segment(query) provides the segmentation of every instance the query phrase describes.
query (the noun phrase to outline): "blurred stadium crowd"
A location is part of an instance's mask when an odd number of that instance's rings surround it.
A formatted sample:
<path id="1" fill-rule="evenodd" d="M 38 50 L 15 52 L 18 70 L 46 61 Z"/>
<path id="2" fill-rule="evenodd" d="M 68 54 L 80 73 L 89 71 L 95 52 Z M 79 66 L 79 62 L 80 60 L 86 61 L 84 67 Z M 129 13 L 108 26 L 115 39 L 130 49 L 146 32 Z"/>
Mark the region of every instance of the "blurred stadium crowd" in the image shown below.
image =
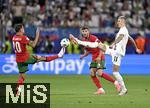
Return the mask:
<path id="1" fill-rule="evenodd" d="M 120 15 L 123 15 L 127 17 L 127 25 L 130 32 L 134 38 L 139 48 L 145 53 L 150 53 L 150 1 L 148 0 L 0 0 L 0 24 L 1 22 L 0 29 L 0 44 L 2 47 L 0 48 L 2 53 L 12 53 L 12 45 L 11 41 L 12 35 L 11 31 L 12 31 L 15 24 L 19 23 L 23 23 L 27 28 L 32 26 L 35 27 L 40 27 L 41 30 L 53 30 L 57 28 L 79 28 L 83 25 L 86 25 L 90 27 L 92 33 L 96 34 L 101 40 L 107 44 L 109 44 L 113 41 L 113 37 L 116 30 L 115 23 L 116 18 Z M 42 36 L 36 48 L 35 49 L 29 48 L 30 52 L 43 53 L 48 53 L 52 52 L 53 53 L 57 52 L 58 45 L 54 41 L 61 39 L 61 36 L 53 35 L 49 34 L 42 35 Z M 82 51 L 80 47 L 75 45 L 68 46 L 68 53 L 81 53 Z M 134 48 L 129 41 L 127 49 L 127 53 L 133 54 L 135 53 Z M 32 35 L 31 38 L 35 38 Z"/>

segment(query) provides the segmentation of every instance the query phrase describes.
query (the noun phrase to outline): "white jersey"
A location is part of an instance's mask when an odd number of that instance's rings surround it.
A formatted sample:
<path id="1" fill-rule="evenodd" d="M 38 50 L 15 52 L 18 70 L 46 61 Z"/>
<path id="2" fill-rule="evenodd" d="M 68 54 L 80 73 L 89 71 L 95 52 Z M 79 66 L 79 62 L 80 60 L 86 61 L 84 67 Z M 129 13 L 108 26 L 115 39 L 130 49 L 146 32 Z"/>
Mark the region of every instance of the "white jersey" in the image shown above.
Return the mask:
<path id="1" fill-rule="evenodd" d="M 116 47 L 116 49 L 120 55 L 121 54 L 123 57 L 125 55 L 127 42 L 128 42 L 129 34 L 127 29 L 124 25 L 124 27 L 120 28 L 119 32 L 117 34 L 115 39 L 117 39 L 121 33 L 122 34 L 124 35 L 124 36 L 122 40 L 118 43 L 117 43 L 115 47 Z"/>

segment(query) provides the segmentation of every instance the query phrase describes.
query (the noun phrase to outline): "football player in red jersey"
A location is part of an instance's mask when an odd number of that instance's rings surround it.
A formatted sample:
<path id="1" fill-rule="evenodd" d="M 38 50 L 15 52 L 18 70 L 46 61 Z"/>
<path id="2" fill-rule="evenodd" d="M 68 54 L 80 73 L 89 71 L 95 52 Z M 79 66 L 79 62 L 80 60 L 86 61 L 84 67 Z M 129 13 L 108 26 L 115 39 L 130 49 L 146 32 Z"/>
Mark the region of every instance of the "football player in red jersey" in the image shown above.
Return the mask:
<path id="1" fill-rule="evenodd" d="M 105 94 L 105 92 L 102 86 L 102 85 L 96 75 L 96 71 L 97 72 L 99 76 L 113 83 L 115 86 L 118 92 L 120 91 L 120 86 L 118 82 L 108 74 L 103 72 L 103 69 L 105 69 L 105 56 L 102 51 L 98 48 L 94 48 L 84 47 L 86 51 L 83 55 L 80 56 L 80 60 L 81 59 L 85 57 L 88 56 L 89 53 L 93 54 L 92 55 L 92 61 L 90 65 L 91 79 L 92 79 L 94 84 L 96 85 L 98 89 L 96 93 L 95 91 L 95 94 Z M 90 34 L 90 32 L 88 28 L 89 27 L 83 27 L 82 26 L 81 31 L 83 38 L 82 40 L 84 41 L 91 42 L 100 42 L 100 40 L 95 36 Z M 70 33 L 70 38 L 72 41 L 72 37 L 75 37 L 71 34 Z"/>
<path id="2" fill-rule="evenodd" d="M 57 55 L 44 57 L 45 56 L 40 56 L 32 54 L 29 54 L 29 53 L 26 48 L 27 44 L 28 45 L 34 48 L 36 45 L 38 41 L 39 37 L 39 31 L 37 28 L 35 40 L 33 41 L 31 41 L 28 37 L 24 35 L 24 26 L 21 24 L 17 24 L 15 28 L 16 33 L 13 37 L 12 42 L 13 40 L 13 46 L 16 56 L 16 60 L 19 72 L 19 76 L 17 88 L 16 91 L 17 89 L 17 95 L 18 93 L 18 89 L 19 85 L 22 85 L 25 79 L 25 72 L 28 71 L 28 66 L 29 64 L 33 64 L 37 62 L 43 61 L 48 62 L 54 60 L 58 58 L 60 58 L 64 55 L 65 51 L 65 47 L 63 47 Z"/>

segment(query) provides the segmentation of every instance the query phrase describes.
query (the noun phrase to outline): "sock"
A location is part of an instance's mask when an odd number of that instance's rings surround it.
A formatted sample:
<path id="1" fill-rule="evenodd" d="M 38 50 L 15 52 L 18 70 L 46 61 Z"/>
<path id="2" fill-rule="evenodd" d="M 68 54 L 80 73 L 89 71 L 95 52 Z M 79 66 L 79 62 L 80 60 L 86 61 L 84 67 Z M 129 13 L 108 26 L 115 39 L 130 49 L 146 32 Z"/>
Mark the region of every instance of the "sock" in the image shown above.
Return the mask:
<path id="1" fill-rule="evenodd" d="M 18 89 L 19 85 L 22 85 L 23 84 L 25 79 L 24 79 L 21 75 L 18 80 L 17 87 Z"/>
<path id="2" fill-rule="evenodd" d="M 115 79 L 110 76 L 110 75 L 106 73 L 102 73 L 101 77 L 102 77 L 107 80 L 113 83 L 115 82 Z"/>
<path id="3" fill-rule="evenodd" d="M 46 61 L 48 62 L 54 60 L 58 58 L 58 55 L 53 55 L 55 56 L 50 56 L 46 57 Z"/>
<path id="4" fill-rule="evenodd" d="M 96 76 L 91 76 L 92 79 L 94 83 L 97 87 L 98 88 L 102 88 L 102 86 L 99 80 Z"/>
<path id="5" fill-rule="evenodd" d="M 96 48 L 98 47 L 98 42 L 88 42 L 82 41 L 76 38 L 76 40 L 78 43 L 79 44 L 85 46 L 85 47 Z"/>
<path id="6" fill-rule="evenodd" d="M 113 74 L 116 79 L 123 89 L 126 89 L 123 79 L 119 72 L 113 72 Z"/>
<path id="7" fill-rule="evenodd" d="M 20 76 L 17 83 L 16 91 L 16 95 L 18 95 L 18 92 L 20 85 L 23 85 L 25 79 L 21 76 Z"/>

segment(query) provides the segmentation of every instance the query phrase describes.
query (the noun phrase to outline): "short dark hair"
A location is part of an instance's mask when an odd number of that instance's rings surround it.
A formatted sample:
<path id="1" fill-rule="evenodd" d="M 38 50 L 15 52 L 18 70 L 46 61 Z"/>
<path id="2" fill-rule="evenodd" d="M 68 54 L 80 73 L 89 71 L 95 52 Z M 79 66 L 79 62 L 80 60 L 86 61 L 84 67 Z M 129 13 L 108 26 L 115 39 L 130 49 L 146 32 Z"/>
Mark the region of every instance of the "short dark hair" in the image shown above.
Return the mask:
<path id="1" fill-rule="evenodd" d="M 90 29 L 86 26 L 82 26 L 84 27 L 81 27 L 81 30 Z"/>
<path id="2" fill-rule="evenodd" d="M 20 30 L 23 26 L 23 24 L 16 24 L 15 27 L 15 31 L 17 32 L 21 31 Z"/>

